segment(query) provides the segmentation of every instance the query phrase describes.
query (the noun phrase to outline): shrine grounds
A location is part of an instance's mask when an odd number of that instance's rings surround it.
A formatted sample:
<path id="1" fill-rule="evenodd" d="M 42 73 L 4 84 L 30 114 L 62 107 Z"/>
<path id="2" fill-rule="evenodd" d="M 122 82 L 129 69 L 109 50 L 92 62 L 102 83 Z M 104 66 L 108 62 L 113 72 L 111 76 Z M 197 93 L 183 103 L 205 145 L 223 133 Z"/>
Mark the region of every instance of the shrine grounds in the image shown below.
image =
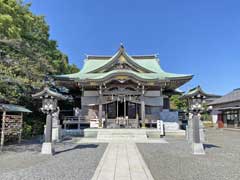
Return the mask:
<path id="1" fill-rule="evenodd" d="M 206 156 L 195 156 L 191 154 L 190 146 L 186 141 L 184 137 L 178 136 L 166 136 L 165 138 L 168 143 L 166 144 L 137 144 L 139 150 L 143 157 L 155 180 L 199 180 L 240 180 L 240 131 L 234 131 L 218 129 L 207 129 L 206 132 L 207 141 L 205 145 Z M 40 155 L 41 145 L 38 140 L 25 141 L 20 145 L 13 145 L 5 146 L 5 151 L 0 154 L 0 179 L 3 180 L 7 179 L 11 180 L 30 179 L 55 180 L 67 179 L 90 180 L 93 175 L 104 152 L 107 146 L 107 143 L 101 143 L 95 144 L 91 143 L 87 144 L 78 144 L 74 139 L 70 139 L 57 144 L 56 147 L 56 153 L 54 156 Z"/>
<path id="2" fill-rule="evenodd" d="M 190 147 L 183 137 L 166 137 L 166 140 L 170 143 L 166 144 L 138 144 L 138 147 L 155 180 L 240 180 L 240 130 L 231 131 L 227 130 L 219 129 L 206 129 L 207 142 L 205 144 L 205 148 L 206 156 L 195 156 L 189 153 L 191 151 Z"/>

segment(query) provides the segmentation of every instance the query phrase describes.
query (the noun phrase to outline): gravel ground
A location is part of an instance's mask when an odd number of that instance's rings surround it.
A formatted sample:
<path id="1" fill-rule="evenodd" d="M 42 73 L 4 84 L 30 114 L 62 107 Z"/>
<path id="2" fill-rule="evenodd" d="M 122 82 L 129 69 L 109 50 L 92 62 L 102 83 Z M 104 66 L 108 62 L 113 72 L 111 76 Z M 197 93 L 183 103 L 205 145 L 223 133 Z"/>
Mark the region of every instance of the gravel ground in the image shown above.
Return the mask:
<path id="1" fill-rule="evenodd" d="M 166 140 L 170 143 L 166 144 L 138 144 L 138 147 L 153 176 L 154 176 L 155 180 L 223 180 L 240 180 L 240 132 L 226 130 L 212 129 L 207 129 L 206 131 L 207 141 L 205 145 L 206 156 L 195 156 L 191 154 L 190 146 L 183 137 L 166 137 Z"/>
<path id="2" fill-rule="evenodd" d="M 90 180 L 93 175 L 98 164 L 108 144 L 77 144 L 72 140 L 70 140 L 65 142 L 57 144 L 55 149 L 57 153 L 53 156 L 45 155 L 40 155 L 41 144 L 34 142 L 26 142 L 20 145 L 7 146 L 4 152 L 0 154 L 0 179 L 3 180 L 55 180 L 67 179 L 70 180 Z"/>

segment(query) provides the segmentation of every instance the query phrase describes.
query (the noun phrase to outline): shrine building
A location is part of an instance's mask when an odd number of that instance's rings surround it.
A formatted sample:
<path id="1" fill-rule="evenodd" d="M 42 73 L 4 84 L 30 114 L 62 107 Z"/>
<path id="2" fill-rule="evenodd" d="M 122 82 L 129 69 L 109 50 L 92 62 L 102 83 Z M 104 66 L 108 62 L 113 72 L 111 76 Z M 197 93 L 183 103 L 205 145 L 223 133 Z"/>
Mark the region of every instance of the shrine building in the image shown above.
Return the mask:
<path id="1" fill-rule="evenodd" d="M 175 90 L 192 79 L 192 75 L 177 74 L 166 72 L 161 68 L 159 58 L 155 55 L 136 55 L 132 56 L 128 55 L 123 46 L 121 45 L 118 51 L 112 56 L 108 56 L 90 55 L 86 56 L 83 67 L 78 73 L 54 76 L 57 84 L 60 84 L 75 92 L 74 100 L 78 101 L 79 115 L 84 123 L 89 123 L 90 127 L 119 128 L 133 128 L 146 127 L 150 126 L 160 119 L 167 123 L 177 124 L 178 119 L 175 112 L 171 112 L 169 100 L 170 96 L 178 92 Z"/>

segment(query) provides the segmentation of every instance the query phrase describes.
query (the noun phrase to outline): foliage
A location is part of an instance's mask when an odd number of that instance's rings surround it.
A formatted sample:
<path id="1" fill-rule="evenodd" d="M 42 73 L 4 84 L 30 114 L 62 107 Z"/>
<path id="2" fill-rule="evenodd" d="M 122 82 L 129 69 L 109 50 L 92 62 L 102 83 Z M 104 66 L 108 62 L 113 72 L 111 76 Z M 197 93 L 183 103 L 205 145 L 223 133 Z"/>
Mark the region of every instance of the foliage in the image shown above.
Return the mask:
<path id="1" fill-rule="evenodd" d="M 182 96 L 178 95 L 173 95 L 172 97 L 171 95 L 170 102 L 171 109 L 183 110 L 187 110 L 187 103 L 186 99 L 181 99 L 180 97 Z"/>
<path id="2" fill-rule="evenodd" d="M 32 99 L 31 94 L 35 91 L 43 86 L 43 80 L 45 75 L 62 74 L 73 73 L 78 71 L 78 68 L 74 65 L 69 65 L 67 56 L 61 52 L 58 48 L 57 42 L 49 38 L 49 27 L 45 21 L 44 17 L 35 15 L 29 10 L 31 4 L 26 4 L 21 0 L 0 0 L 0 99 L 7 102 L 24 105 L 35 111 L 36 109 L 33 104 L 31 104 Z"/>

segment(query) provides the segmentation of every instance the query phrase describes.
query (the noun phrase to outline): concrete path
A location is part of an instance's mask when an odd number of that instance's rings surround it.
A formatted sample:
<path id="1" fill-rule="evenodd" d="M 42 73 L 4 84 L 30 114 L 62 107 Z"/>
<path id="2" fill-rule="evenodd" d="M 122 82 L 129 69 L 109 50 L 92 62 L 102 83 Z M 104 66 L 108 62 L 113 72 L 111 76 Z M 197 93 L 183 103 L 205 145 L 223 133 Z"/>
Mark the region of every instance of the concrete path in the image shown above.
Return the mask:
<path id="1" fill-rule="evenodd" d="M 136 144 L 133 142 L 110 142 L 98 166 L 92 179 L 93 180 L 153 180 L 153 178 L 140 153 L 137 148 Z"/>

